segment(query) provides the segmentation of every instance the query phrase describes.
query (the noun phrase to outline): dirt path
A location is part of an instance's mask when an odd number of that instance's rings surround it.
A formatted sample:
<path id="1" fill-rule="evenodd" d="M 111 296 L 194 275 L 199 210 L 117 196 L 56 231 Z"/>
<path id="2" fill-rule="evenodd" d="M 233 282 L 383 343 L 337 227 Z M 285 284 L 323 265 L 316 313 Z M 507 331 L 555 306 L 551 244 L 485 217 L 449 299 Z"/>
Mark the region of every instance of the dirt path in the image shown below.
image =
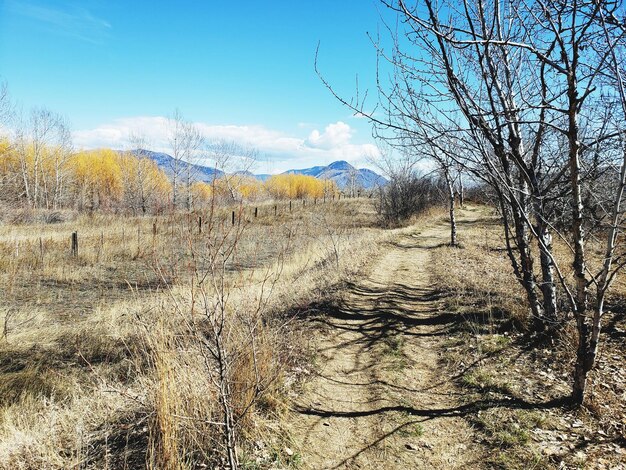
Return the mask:
<path id="1" fill-rule="evenodd" d="M 384 253 L 372 266 L 368 276 L 347 289 L 339 306 L 327 307 L 319 318 L 321 326 L 316 358 L 318 375 L 306 385 L 304 393 L 295 400 L 290 426 L 295 445 L 305 468 L 318 469 L 342 468 L 465 469 L 478 468 L 481 454 L 479 444 L 474 442 L 471 429 L 463 418 L 456 390 L 440 366 L 438 356 L 445 346 L 447 325 L 451 322 L 450 315 L 438 309 L 438 295 L 430 287 L 428 271 L 430 260 L 429 250 L 449 241 L 446 224 L 437 224 L 418 230 L 406 231 L 386 246 Z M 471 215 L 463 214 L 461 218 L 468 222 Z"/>

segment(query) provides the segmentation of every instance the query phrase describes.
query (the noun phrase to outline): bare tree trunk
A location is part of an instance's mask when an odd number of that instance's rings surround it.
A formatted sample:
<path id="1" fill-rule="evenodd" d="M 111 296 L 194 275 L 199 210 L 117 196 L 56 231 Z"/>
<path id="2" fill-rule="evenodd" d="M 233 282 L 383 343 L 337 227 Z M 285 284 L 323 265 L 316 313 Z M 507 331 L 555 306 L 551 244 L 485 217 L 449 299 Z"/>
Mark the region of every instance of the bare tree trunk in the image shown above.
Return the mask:
<path id="1" fill-rule="evenodd" d="M 177 172 L 175 171 L 173 175 L 172 176 L 172 209 L 175 210 L 177 205 L 178 184 Z"/>
<path id="2" fill-rule="evenodd" d="M 544 218 L 544 207 L 541 201 L 541 196 L 537 192 L 537 183 L 534 188 L 533 201 L 535 220 L 535 234 L 537 238 L 537 243 L 540 255 L 540 260 L 542 275 L 541 289 L 543 298 L 543 315 L 534 319 L 534 327 L 536 331 L 552 330 L 556 327 L 558 320 L 556 283 L 554 276 L 554 259 L 552 253 L 552 236 L 549 228 Z M 533 174 L 533 184 L 536 180 L 536 176 Z"/>
<path id="3" fill-rule="evenodd" d="M 219 369 L 220 403 L 221 401 L 224 424 L 224 443 L 226 448 L 229 467 L 230 470 L 235 470 L 239 468 L 238 457 L 236 451 L 236 437 L 235 422 L 233 414 L 233 407 L 231 401 L 231 393 L 230 380 L 228 368 L 228 362 L 225 349 L 222 343 L 222 337 L 221 332 L 223 324 L 215 334 L 217 358 Z"/>
<path id="4" fill-rule="evenodd" d="M 192 188 L 191 190 L 193 180 L 192 167 L 190 163 L 187 163 L 186 168 L 186 207 L 187 211 L 192 211 Z"/>
<path id="5" fill-rule="evenodd" d="M 444 171 L 444 175 L 446 183 L 448 190 L 449 214 L 450 222 L 450 235 L 451 239 L 450 244 L 453 248 L 457 246 L 457 230 L 455 214 L 455 195 L 453 183 L 447 171 Z"/>
<path id="6" fill-rule="evenodd" d="M 587 303 L 588 299 L 585 252 L 584 248 L 583 209 L 581 182 L 580 149 L 578 117 L 579 100 L 575 70 L 570 69 L 567 77 L 568 83 L 568 102 L 569 100 L 567 137 L 569 147 L 568 156 L 570 176 L 571 201 L 572 211 L 572 242 L 574 254 L 574 260 L 573 265 L 576 284 L 575 304 L 573 308 L 578 332 L 578 339 L 577 356 L 575 365 L 572 398 L 575 403 L 580 404 L 584 399 L 587 375 L 596 360 L 589 353 L 590 330 L 587 320 Z M 576 50 L 572 53 L 576 56 Z"/>
<path id="7" fill-rule="evenodd" d="M 38 204 L 39 194 L 39 155 L 38 144 L 35 142 L 33 151 L 34 155 L 33 168 L 33 175 L 32 198 L 32 207 L 36 208 Z"/>
<path id="8" fill-rule="evenodd" d="M 529 230 L 526 221 L 525 215 L 528 207 L 527 200 L 528 186 L 522 178 L 520 178 L 520 186 L 518 189 L 519 196 L 516 200 L 513 194 L 512 199 L 511 210 L 513 218 L 515 231 L 515 240 L 519 253 L 520 261 L 519 265 L 522 279 L 522 284 L 526 292 L 532 317 L 534 319 L 542 317 L 542 308 L 537 293 L 537 288 L 534 271 L 534 261 L 531 250 L 529 240 Z"/>
<path id="9" fill-rule="evenodd" d="M 542 278 L 541 289 L 543 296 L 543 317 L 540 324 L 535 324 L 541 329 L 554 329 L 558 321 L 557 314 L 557 302 L 556 283 L 554 277 L 554 268 L 553 257 L 551 256 L 552 250 L 552 236 L 548 228 L 544 222 L 538 225 L 538 234 L 540 257 L 540 261 L 542 273 Z"/>
<path id="10" fill-rule="evenodd" d="M 29 180 L 28 169 L 26 161 L 26 149 L 22 147 L 22 154 L 20 157 L 20 161 L 22 177 L 23 182 L 24 186 L 24 193 L 28 204 L 31 205 L 31 194 Z"/>

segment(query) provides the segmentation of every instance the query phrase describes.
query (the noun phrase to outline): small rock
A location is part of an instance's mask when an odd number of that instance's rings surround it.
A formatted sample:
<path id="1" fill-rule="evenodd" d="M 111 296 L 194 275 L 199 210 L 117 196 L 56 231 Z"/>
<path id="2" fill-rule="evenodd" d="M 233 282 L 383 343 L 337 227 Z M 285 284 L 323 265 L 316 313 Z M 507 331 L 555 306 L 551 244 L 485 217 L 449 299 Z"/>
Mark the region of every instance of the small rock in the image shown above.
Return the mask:
<path id="1" fill-rule="evenodd" d="M 417 450 L 417 447 L 410 443 L 406 443 L 405 446 L 407 450 L 413 451 Z"/>
<path id="2" fill-rule="evenodd" d="M 288 447 L 285 447 L 284 449 L 284 453 L 289 456 L 293 456 L 294 453 L 293 450 Z"/>
<path id="3" fill-rule="evenodd" d="M 541 449 L 542 453 L 547 456 L 555 456 L 559 454 L 559 447 L 555 446 L 548 446 L 550 447 L 545 447 Z"/>
<path id="4" fill-rule="evenodd" d="M 330 423 L 326 421 L 325 420 L 322 424 L 324 425 L 322 426 L 330 426 Z"/>

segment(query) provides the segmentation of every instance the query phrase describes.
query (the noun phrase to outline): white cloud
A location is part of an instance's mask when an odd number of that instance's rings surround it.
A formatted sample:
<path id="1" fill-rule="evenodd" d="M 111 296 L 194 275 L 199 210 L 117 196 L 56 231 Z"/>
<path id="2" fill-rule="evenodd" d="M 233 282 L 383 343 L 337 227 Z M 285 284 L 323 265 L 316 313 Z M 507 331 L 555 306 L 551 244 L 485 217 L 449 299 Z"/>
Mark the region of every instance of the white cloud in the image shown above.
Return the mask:
<path id="1" fill-rule="evenodd" d="M 316 129 L 311 132 L 305 143 L 309 147 L 329 150 L 346 145 L 348 145 L 352 137 L 352 130 L 349 125 L 339 120 L 338 122 L 327 125 L 323 133 L 321 133 Z"/>
<path id="2" fill-rule="evenodd" d="M 378 148 L 372 143 L 352 143 L 354 131 L 347 123 L 340 121 L 327 125 L 322 133 L 316 129 L 310 132 L 307 137 L 290 135 L 261 126 L 231 125 L 213 125 L 199 122 L 195 124 L 208 140 L 230 140 L 259 149 L 260 160 L 255 171 L 278 173 L 291 168 L 302 168 L 314 165 L 323 165 L 338 160 L 346 160 L 354 164 L 362 165 L 367 163 L 366 158 L 379 156 Z M 170 152 L 170 145 L 168 139 L 168 118 L 157 116 L 124 118 L 99 126 L 94 129 L 74 131 L 73 136 L 75 146 L 80 149 L 90 149 L 104 147 L 119 149 L 129 149 L 134 147 L 132 136 L 141 137 L 148 148 L 157 151 Z"/>

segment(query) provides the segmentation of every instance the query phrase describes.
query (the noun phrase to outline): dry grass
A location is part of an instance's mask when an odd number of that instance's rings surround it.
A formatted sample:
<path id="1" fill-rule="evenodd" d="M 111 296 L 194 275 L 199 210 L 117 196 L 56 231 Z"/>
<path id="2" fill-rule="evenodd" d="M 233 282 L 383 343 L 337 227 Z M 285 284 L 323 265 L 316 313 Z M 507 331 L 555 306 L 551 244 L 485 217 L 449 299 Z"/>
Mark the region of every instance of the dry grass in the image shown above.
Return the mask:
<path id="1" fill-rule="evenodd" d="M 481 214 L 478 222 L 461 224 L 458 232 L 462 249 L 438 248 L 433 254 L 433 268 L 434 280 L 444 296 L 444 308 L 460 316 L 448 341 L 445 362 L 459 378 L 459 384 L 465 388 L 467 403 L 480 404 L 469 417 L 491 449 L 491 467 L 510 469 L 535 468 L 618 468 L 626 452 L 626 399 L 624 392 L 623 360 L 626 343 L 626 319 L 616 308 L 607 317 L 599 366 L 592 372 L 594 384 L 587 408 L 575 411 L 563 406 L 560 400 L 570 392 L 575 346 L 574 332 L 568 326 L 552 341 L 536 338 L 526 332 L 528 311 L 523 293 L 514 277 L 503 246 L 501 229 L 493 213 L 488 208 L 473 208 Z M 613 293 L 612 305 L 620 305 L 626 294 L 626 289 L 619 283 Z M 554 250 L 563 260 L 568 248 L 564 243 L 556 241 Z M 571 267 L 564 265 L 565 275 L 570 276 Z M 595 249 L 593 240 L 589 245 L 589 253 Z"/>
<path id="2" fill-rule="evenodd" d="M 127 218 L 108 215 L 81 216 L 56 224 L 0 225 L 0 318 L 4 333 L 0 341 L 0 469 L 69 468 L 193 468 L 200 464 L 219 465 L 222 456 L 219 400 L 201 342 L 189 330 L 191 314 L 199 307 L 191 297 L 193 273 L 209 269 L 204 253 L 209 232 L 232 243 L 231 210 L 237 211 L 237 224 L 244 224 L 234 257 L 228 260 L 225 281 L 229 294 L 229 344 L 241 344 L 248 311 L 262 316 L 255 331 L 254 359 L 249 350 L 239 353 L 232 377 L 235 411 L 247 407 L 259 376 L 266 380 L 263 392 L 241 422 L 241 455 L 259 467 L 271 466 L 279 457 L 270 449 L 279 448 L 287 438 L 278 425 L 289 386 L 294 386 L 292 367 L 307 348 L 306 336 L 290 321 L 290 313 L 324 295 L 363 264 L 382 231 L 375 227 L 375 214 L 370 200 L 350 200 L 327 205 L 278 207 L 275 217 L 273 204 L 259 206 L 259 218 L 253 217 L 253 208 L 223 208 L 214 214 L 175 215 L 155 218 Z M 79 256 L 71 257 L 69 240 L 73 230 L 79 233 Z M 266 281 L 270 275 L 277 279 L 269 294 Z M 206 221 L 201 235 L 198 230 L 197 216 Z M 260 297 L 264 298 L 262 310 L 255 307 Z"/>

